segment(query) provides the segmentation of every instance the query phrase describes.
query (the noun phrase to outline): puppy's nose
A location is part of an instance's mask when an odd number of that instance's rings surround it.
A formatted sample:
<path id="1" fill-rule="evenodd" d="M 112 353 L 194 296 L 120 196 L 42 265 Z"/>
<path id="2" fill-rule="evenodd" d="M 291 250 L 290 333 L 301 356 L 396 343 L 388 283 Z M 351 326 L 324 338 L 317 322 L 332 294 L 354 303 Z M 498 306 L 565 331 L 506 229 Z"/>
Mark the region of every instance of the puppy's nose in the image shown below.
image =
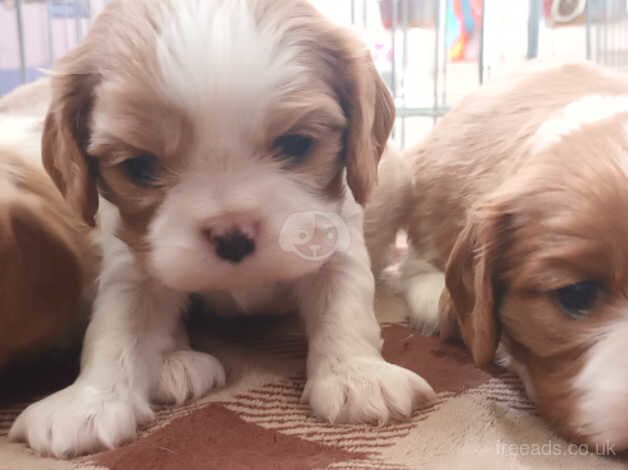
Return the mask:
<path id="1" fill-rule="evenodd" d="M 236 229 L 221 236 L 213 237 L 212 241 L 216 255 L 220 258 L 233 263 L 238 263 L 255 251 L 255 241 L 240 230 Z"/>
<path id="2" fill-rule="evenodd" d="M 245 223 L 236 223 L 226 226 L 222 223 L 216 221 L 209 228 L 204 229 L 204 234 L 212 246 L 217 256 L 224 260 L 235 264 L 239 263 L 254 252 L 256 247 L 255 238 L 257 230 L 257 224 Z"/>

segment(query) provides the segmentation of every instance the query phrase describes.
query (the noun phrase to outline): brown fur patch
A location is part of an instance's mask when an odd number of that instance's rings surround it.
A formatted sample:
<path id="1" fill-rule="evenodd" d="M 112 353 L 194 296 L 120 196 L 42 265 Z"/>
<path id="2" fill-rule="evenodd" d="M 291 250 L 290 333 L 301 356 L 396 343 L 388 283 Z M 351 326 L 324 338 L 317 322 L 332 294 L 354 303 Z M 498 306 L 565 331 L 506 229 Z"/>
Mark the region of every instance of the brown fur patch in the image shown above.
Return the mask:
<path id="1" fill-rule="evenodd" d="M 39 351 L 54 344 L 69 327 L 83 322 L 81 304 L 84 292 L 94 280 L 98 265 L 98 258 L 90 242 L 88 227 L 77 220 L 45 173 L 40 169 L 26 165 L 19 155 L 2 152 L 0 156 L 0 181 L 4 187 L 0 199 L 0 365 Z"/>

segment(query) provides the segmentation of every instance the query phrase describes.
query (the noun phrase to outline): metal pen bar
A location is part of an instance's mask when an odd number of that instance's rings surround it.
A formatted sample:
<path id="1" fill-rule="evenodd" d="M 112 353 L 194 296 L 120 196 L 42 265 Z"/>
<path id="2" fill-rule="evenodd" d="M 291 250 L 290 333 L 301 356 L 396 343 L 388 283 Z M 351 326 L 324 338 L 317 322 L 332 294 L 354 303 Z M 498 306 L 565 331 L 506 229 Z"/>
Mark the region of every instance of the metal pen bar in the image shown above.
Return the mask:
<path id="1" fill-rule="evenodd" d="M 75 44 L 78 44 L 81 40 L 82 33 L 81 30 L 81 21 L 80 17 L 81 11 L 81 6 L 82 0 L 74 0 L 73 5 L 74 3 L 74 18 L 75 40 Z"/>
<path id="2" fill-rule="evenodd" d="M 600 55 L 601 59 L 600 60 L 602 64 L 607 65 L 609 60 L 608 47 L 608 29 L 605 24 L 606 11 L 605 8 L 605 2 L 602 8 L 602 12 L 600 16 L 597 20 L 597 26 L 602 33 L 601 38 L 601 47 L 602 47 Z"/>
<path id="3" fill-rule="evenodd" d="M 16 10 L 16 17 L 18 40 L 19 55 L 20 67 L 20 77 L 21 83 L 25 83 L 27 78 L 26 69 L 26 64 L 24 36 L 23 14 L 22 5 L 22 0 L 16 0 L 15 4 Z"/>
<path id="4" fill-rule="evenodd" d="M 54 48 L 53 30 L 50 0 L 46 0 L 46 13 L 47 31 L 48 45 L 47 43 L 48 49 L 48 65 L 52 65 L 55 59 Z"/>
<path id="5" fill-rule="evenodd" d="M 442 77 L 443 81 L 442 94 L 440 103 L 444 106 L 447 102 L 447 69 L 449 60 L 448 59 L 447 50 L 446 45 L 444 45 L 443 66 Z M 444 37 L 446 37 L 448 29 L 448 15 L 446 11 L 445 12 L 443 20 L 443 25 Z"/>
<path id="6" fill-rule="evenodd" d="M 436 112 L 439 107 L 439 98 L 438 94 L 439 88 L 439 69 L 440 41 L 441 27 L 440 22 L 441 14 L 442 0 L 438 0 L 434 13 L 435 36 L 434 57 L 434 76 L 433 96 L 432 117 L 435 124 L 437 116 Z M 446 5 L 447 0 L 445 0 L 445 9 Z"/>
<path id="7" fill-rule="evenodd" d="M 392 19 L 391 24 L 391 52 L 392 56 L 391 67 L 391 91 L 396 103 L 397 93 L 397 89 L 396 82 L 397 78 L 396 61 L 396 32 L 397 14 L 398 16 L 397 7 L 397 0 L 392 0 L 391 15 Z M 394 126 L 392 130 L 392 136 L 394 140 L 396 133 L 396 126 Z"/>
<path id="8" fill-rule="evenodd" d="M 538 57 L 538 48 L 539 32 L 540 20 L 541 0 L 529 0 L 528 30 L 527 59 L 532 59 Z"/>
<path id="9" fill-rule="evenodd" d="M 591 38 L 591 21 L 590 2 L 587 1 L 585 4 L 585 14 L 586 24 L 585 28 L 586 40 L 586 59 L 591 60 L 592 49 Z"/>
<path id="10" fill-rule="evenodd" d="M 401 90 L 401 105 L 405 110 L 406 104 L 406 83 L 407 63 L 408 57 L 407 53 L 408 43 L 408 0 L 402 0 L 402 18 L 403 32 L 402 41 L 403 45 L 402 54 Z M 400 140 L 402 149 L 405 145 L 406 123 L 406 116 L 401 116 L 401 133 Z"/>
<path id="11" fill-rule="evenodd" d="M 449 110 L 449 106 L 440 106 L 436 107 L 432 106 L 433 107 L 397 107 L 397 118 L 420 117 L 426 117 L 437 118 L 442 116 Z"/>
<path id="12" fill-rule="evenodd" d="M 485 30 L 486 20 L 485 22 L 487 8 L 486 4 L 488 0 L 483 0 L 482 3 L 481 19 L 480 28 L 479 50 L 478 55 L 478 80 L 480 85 L 484 84 L 485 63 L 485 59 L 484 55 L 485 49 Z"/>

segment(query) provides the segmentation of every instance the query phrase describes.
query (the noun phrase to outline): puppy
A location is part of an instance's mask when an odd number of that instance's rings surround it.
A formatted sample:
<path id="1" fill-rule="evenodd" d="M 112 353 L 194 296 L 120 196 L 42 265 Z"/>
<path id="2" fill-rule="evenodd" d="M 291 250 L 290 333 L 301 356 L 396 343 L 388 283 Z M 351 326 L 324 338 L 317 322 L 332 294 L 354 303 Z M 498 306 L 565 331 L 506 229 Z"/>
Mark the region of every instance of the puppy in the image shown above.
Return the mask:
<path id="1" fill-rule="evenodd" d="M 628 224 L 624 215 L 628 210 L 628 80 L 623 76 L 586 64 L 544 68 L 536 67 L 505 82 L 485 87 L 465 99 L 442 120 L 427 139 L 408 152 L 414 167 L 415 195 L 409 212 L 409 238 L 413 253 L 405 269 L 406 294 L 415 324 L 434 328 L 440 314 L 441 336 L 461 335 L 478 366 L 484 367 L 497 356 L 520 377 L 545 419 L 567 438 L 590 444 L 614 444 L 618 450 L 628 447 L 628 424 L 623 415 L 628 406 L 628 363 L 625 352 L 625 339 L 628 334 Z"/>
<path id="2" fill-rule="evenodd" d="M 0 100 L 0 368 L 10 363 L 32 360 L 51 348 L 72 346 L 86 322 L 89 302 L 96 273 L 94 269 L 98 262 L 96 246 L 91 241 L 89 227 L 76 216 L 66 203 L 41 164 L 39 138 L 41 131 L 41 120 L 28 115 L 45 100 L 36 89 L 42 88 L 40 84 L 18 90 Z"/>
<path id="3" fill-rule="evenodd" d="M 80 375 L 73 385 L 27 408 L 14 423 L 9 438 L 26 441 L 38 452 L 64 457 L 115 446 L 135 437 L 137 426 L 153 418 L 150 401 L 182 402 L 225 384 L 225 371 L 215 356 L 191 350 L 180 319 L 190 292 L 204 293 L 209 304 L 224 314 L 300 311 L 308 339 L 307 380 L 303 396 L 317 416 L 332 422 L 380 422 L 409 415 L 414 407 L 432 398 L 434 393 L 422 378 L 382 359 L 380 331 L 373 310 L 374 281 L 364 240 L 362 207 L 376 181 L 378 162 L 393 123 L 394 105 L 366 50 L 352 35 L 324 19 L 308 2 L 281 0 L 112 0 L 96 21 L 84 43 L 58 63 L 53 75 L 53 97 L 43 136 L 43 161 L 66 200 L 87 223 L 98 223 L 104 257 L 93 315 L 85 337 Z"/>

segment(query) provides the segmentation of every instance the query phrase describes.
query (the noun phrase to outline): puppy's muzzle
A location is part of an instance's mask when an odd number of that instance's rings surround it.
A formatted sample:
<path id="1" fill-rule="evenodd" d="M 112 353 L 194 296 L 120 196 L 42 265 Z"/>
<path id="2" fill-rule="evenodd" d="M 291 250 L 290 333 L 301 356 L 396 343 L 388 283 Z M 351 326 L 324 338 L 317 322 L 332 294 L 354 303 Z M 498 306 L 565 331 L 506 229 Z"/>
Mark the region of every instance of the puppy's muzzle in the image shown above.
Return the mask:
<path id="1" fill-rule="evenodd" d="M 204 230 L 204 235 L 212 246 L 217 257 L 228 262 L 235 264 L 239 263 L 254 253 L 256 248 L 256 239 L 259 229 L 259 223 L 233 219 L 231 220 L 214 220 L 209 227 Z"/>

